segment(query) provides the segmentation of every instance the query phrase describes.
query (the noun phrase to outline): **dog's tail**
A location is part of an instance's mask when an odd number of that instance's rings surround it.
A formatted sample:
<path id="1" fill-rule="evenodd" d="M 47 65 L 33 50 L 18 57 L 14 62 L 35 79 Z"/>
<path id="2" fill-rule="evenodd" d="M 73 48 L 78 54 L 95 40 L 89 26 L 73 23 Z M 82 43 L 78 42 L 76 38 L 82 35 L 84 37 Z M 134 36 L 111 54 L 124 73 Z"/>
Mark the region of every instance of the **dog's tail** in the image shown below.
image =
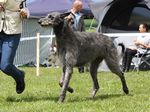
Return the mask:
<path id="1" fill-rule="evenodd" d="M 118 46 L 121 46 L 122 50 L 121 51 L 123 55 L 125 51 L 125 45 L 123 43 L 119 43 Z"/>

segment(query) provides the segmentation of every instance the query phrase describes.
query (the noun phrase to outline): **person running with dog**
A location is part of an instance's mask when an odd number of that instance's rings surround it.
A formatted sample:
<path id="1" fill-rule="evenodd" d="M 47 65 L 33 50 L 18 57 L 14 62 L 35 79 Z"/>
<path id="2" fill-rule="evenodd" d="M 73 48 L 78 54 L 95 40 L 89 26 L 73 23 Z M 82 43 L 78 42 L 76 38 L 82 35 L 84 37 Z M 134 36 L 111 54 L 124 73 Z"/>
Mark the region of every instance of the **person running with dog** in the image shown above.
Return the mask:
<path id="1" fill-rule="evenodd" d="M 20 41 L 22 29 L 22 20 L 28 16 L 29 14 L 27 8 L 23 8 L 23 2 L 26 2 L 23 0 L 0 0 L 0 69 L 1 71 L 14 79 L 16 83 L 16 91 L 19 95 L 20 94 L 24 91 L 25 87 L 25 75 L 24 71 L 20 70 L 13 64 L 16 52 L 17 49 Z"/>

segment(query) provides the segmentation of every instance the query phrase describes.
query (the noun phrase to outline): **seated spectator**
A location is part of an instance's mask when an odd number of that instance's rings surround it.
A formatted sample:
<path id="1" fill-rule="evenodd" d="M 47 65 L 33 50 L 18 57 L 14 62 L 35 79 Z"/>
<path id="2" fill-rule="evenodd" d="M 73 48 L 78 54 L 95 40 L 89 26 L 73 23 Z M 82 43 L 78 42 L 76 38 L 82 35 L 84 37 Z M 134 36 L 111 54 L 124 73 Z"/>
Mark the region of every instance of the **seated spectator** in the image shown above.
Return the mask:
<path id="1" fill-rule="evenodd" d="M 123 66 L 122 69 L 123 72 L 128 72 L 130 68 L 130 66 L 132 59 L 135 55 L 137 52 L 138 51 L 142 51 L 144 47 L 146 50 L 146 48 L 150 48 L 150 36 L 140 36 L 135 40 L 134 41 L 134 45 L 128 46 L 125 51 L 123 58 L 122 65 Z M 144 23 L 143 23 L 139 25 L 139 31 L 140 33 L 144 33 L 148 32 L 148 25 Z"/>

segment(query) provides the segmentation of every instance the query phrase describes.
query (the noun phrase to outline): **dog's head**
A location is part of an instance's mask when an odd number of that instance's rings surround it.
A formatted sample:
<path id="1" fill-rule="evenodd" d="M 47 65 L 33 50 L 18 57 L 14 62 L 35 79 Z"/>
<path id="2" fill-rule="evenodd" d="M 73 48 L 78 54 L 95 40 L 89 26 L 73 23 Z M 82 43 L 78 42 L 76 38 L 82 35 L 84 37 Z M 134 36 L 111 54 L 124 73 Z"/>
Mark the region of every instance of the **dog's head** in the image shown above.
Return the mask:
<path id="1" fill-rule="evenodd" d="M 39 19 L 38 23 L 42 26 L 50 26 L 54 27 L 60 25 L 60 22 L 61 24 L 64 20 L 64 18 L 70 14 L 70 12 L 64 13 L 62 14 L 58 12 L 53 12 L 49 14 L 45 17 L 40 19 Z"/>

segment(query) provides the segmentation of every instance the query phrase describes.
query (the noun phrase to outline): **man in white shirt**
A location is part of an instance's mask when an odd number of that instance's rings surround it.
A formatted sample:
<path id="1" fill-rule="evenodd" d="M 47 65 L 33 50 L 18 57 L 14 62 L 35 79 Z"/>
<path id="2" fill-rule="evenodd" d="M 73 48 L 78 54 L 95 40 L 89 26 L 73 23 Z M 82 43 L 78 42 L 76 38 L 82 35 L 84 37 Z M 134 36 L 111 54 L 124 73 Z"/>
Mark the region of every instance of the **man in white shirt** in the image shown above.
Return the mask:
<path id="1" fill-rule="evenodd" d="M 122 63 L 123 67 L 123 69 L 122 67 L 123 72 L 128 72 L 130 68 L 130 66 L 132 59 L 135 55 L 137 52 L 138 51 L 142 52 L 144 47 L 144 49 L 150 48 L 150 37 L 148 36 L 140 36 L 134 41 L 134 45 L 127 47 L 124 54 Z M 143 23 L 139 25 L 139 32 L 142 33 L 148 32 L 148 25 L 144 23 Z"/>

